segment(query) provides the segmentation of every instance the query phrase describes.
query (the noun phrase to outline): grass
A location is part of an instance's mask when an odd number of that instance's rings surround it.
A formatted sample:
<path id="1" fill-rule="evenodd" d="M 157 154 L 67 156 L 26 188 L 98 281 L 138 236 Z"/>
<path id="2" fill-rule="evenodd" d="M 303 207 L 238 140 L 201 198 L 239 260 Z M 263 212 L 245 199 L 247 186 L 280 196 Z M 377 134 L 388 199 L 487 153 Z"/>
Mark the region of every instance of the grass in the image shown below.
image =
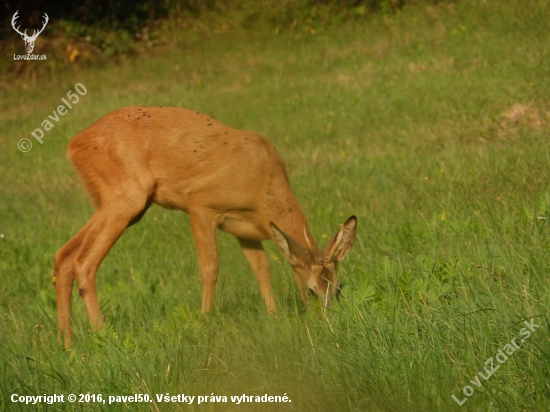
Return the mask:
<path id="1" fill-rule="evenodd" d="M 550 56 L 547 35 L 548 1 L 464 1 L 454 4 L 408 8 L 392 17 L 378 16 L 313 33 L 278 34 L 234 31 L 192 43 L 149 58 L 144 57 L 120 65 L 19 80 L 3 86 L 0 97 L 0 234 L 0 405 L 0 410 L 21 410 L 364 411 L 475 411 L 548 410 L 550 399 L 549 285 L 550 153 L 548 146 Z M 100 302 L 108 323 L 99 333 L 92 334 L 77 292 L 74 296 L 75 345 L 66 353 L 56 341 L 55 296 L 52 280 L 54 254 L 89 218 L 93 209 L 64 154 L 71 136 L 110 111 L 129 104 L 191 107 L 235 127 L 256 131 L 269 138 L 286 160 L 293 189 L 320 244 L 352 213 L 359 221 L 357 241 L 339 271 L 345 286 L 341 300 L 330 309 L 330 327 L 317 310 L 304 311 L 290 269 L 273 245 L 266 242 L 279 312 L 276 318 L 265 316 L 255 280 L 233 237 L 220 233 L 220 278 L 216 293 L 216 313 L 206 320 L 201 317 L 198 266 L 187 215 L 153 206 L 139 224 L 127 230 L 101 265 L 97 277 Z M 157 403 L 63 403 L 28 406 L 10 401 L 12 395 L 56 394 L 151 395 Z M 30 135 L 78 82 L 89 91 L 27 154 L 18 151 L 17 141 Z M 527 319 L 540 325 L 480 388 L 471 382 L 513 337 L 519 340 Z M 159 403 L 154 394 L 228 396 L 228 403 Z M 230 395 L 288 395 L 292 403 L 232 404 Z M 474 391 L 461 408 L 451 395 L 462 401 L 466 384 Z"/>

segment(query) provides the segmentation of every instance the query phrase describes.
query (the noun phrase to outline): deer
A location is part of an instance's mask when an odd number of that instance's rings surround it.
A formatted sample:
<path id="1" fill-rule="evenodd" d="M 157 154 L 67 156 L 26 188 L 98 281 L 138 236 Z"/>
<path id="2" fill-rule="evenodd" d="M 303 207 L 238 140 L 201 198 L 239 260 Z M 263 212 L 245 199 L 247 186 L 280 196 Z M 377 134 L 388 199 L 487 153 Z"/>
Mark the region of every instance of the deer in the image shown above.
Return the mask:
<path id="1" fill-rule="evenodd" d="M 55 283 L 57 303 L 58 340 L 70 348 L 72 339 L 71 320 L 72 289 L 75 280 L 93 331 L 99 330 L 104 322 L 99 306 L 95 280 L 98 268 L 110 249 L 125 230 L 139 221 L 153 202 L 167 209 L 178 209 L 188 213 L 199 265 L 202 290 L 202 313 L 206 316 L 213 311 L 214 293 L 218 275 L 217 229 L 235 236 L 256 277 L 267 313 L 276 313 L 276 305 L 271 285 L 269 262 L 261 241 L 272 239 L 290 266 L 304 305 L 308 308 L 309 294 L 320 299 L 324 307 L 328 307 L 333 299 L 338 297 L 341 285 L 337 275 L 337 265 L 350 251 L 355 239 L 357 219 L 352 215 L 328 241 L 324 249 L 319 249 L 310 231 L 305 215 L 292 192 L 284 163 L 276 150 L 267 139 L 253 132 L 234 129 L 204 114 L 183 108 L 132 106 L 113 111 L 74 136 L 70 141 L 67 153 L 95 207 L 92 217 L 55 255 Z"/>
<path id="2" fill-rule="evenodd" d="M 42 33 L 46 26 L 49 20 L 48 14 L 44 13 L 44 20 L 42 28 L 38 30 L 33 30 L 33 35 L 29 36 L 26 34 L 27 30 L 22 33 L 19 29 L 20 26 L 16 27 L 15 25 L 18 17 L 18 11 L 16 11 L 13 16 L 11 22 L 13 29 L 19 34 L 20 34 L 25 43 L 25 47 L 28 55 L 32 53 L 35 46 L 36 40 L 40 33 Z"/>

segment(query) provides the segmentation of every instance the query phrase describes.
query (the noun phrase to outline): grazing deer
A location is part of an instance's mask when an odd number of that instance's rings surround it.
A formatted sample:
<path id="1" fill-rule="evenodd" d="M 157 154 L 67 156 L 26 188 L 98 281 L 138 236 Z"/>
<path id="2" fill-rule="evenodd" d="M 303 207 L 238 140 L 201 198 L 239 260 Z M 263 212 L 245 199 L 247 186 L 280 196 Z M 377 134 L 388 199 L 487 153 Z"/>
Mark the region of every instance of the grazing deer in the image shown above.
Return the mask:
<path id="1" fill-rule="evenodd" d="M 44 20 L 42 28 L 39 30 L 33 30 L 33 34 L 30 36 L 26 34 L 27 30 L 22 33 L 19 29 L 20 26 L 16 27 L 15 25 L 18 18 L 18 10 L 13 15 L 11 23 L 14 30 L 19 34 L 20 34 L 25 43 L 25 47 L 28 54 L 32 53 L 37 39 L 39 35 L 45 28 L 49 20 L 48 14 L 44 13 Z"/>
<path id="2" fill-rule="evenodd" d="M 291 266 L 303 301 L 307 306 L 307 291 L 321 298 L 325 307 L 339 293 L 340 283 L 336 273 L 337 263 L 346 256 L 354 242 L 357 221 L 355 216 L 350 217 L 322 250 L 318 248 L 310 232 L 305 216 L 291 191 L 284 165 L 276 150 L 263 136 L 247 131 L 234 129 L 198 112 L 176 108 L 150 107 L 128 107 L 112 112 L 76 135 L 70 142 L 67 153 L 97 209 L 88 223 L 58 251 L 55 257 L 55 267 L 59 341 L 65 335 L 65 346 L 69 348 L 72 337 L 70 316 L 72 287 L 75 278 L 93 329 L 98 330 L 103 323 L 95 287 L 96 271 L 109 250 L 126 228 L 138 222 L 153 202 L 170 209 L 180 209 L 188 213 L 199 261 L 202 284 L 202 313 L 212 312 L 215 285 L 218 277 L 218 257 L 216 234 L 218 228 L 235 235 L 256 276 L 267 312 L 276 312 L 276 307 L 271 285 L 268 258 L 262 246 L 261 240 L 272 239 Z"/>

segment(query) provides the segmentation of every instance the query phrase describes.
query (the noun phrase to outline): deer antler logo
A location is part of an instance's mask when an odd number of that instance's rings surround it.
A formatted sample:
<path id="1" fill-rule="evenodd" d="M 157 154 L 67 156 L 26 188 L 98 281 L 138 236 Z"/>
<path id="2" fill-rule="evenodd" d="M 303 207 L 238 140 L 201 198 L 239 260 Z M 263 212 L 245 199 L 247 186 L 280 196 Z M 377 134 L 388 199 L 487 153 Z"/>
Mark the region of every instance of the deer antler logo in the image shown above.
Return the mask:
<path id="1" fill-rule="evenodd" d="M 34 48 L 36 40 L 39 35 L 45 28 L 49 20 L 48 14 L 44 13 L 44 22 L 42 27 L 39 31 L 35 30 L 34 31 L 31 37 L 26 34 L 27 29 L 23 32 L 19 31 L 19 26 L 17 27 L 15 26 L 18 15 L 18 11 L 16 11 L 12 19 L 11 23 L 14 30 L 19 34 L 20 34 L 25 43 L 25 47 L 27 52 L 27 54 L 31 54 Z"/>

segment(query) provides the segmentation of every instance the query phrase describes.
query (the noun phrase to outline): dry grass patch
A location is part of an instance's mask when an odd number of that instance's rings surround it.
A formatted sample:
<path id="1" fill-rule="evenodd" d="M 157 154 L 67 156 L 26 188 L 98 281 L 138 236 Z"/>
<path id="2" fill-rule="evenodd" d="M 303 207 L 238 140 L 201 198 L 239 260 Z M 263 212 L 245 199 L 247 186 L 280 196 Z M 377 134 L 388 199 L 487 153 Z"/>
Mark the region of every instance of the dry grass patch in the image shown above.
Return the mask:
<path id="1" fill-rule="evenodd" d="M 502 122 L 502 126 L 507 129 L 511 127 L 522 126 L 532 129 L 538 129 L 542 127 L 544 123 L 543 115 L 539 109 L 532 104 L 528 105 L 518 104 L 513 104 L 513 106 L 501 114 Z"/>

